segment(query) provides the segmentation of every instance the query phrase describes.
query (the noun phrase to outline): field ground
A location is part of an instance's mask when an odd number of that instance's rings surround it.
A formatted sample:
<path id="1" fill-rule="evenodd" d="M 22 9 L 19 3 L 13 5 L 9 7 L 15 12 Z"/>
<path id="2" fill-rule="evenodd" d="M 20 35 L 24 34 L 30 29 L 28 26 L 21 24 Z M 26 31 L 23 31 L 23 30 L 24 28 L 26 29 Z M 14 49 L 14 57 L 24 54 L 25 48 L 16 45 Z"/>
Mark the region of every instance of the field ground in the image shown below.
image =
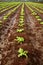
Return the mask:
<path id="1" fill-rule="evenodd" d="M 22 3 L 18 2 L 19 3 L 15 2 L 17 3 L 13 2 L 0 2 L 0 65 L 43 65 L 43 4 L 41 3 L 26 2 L 24 3 L 20 2 Z"/>

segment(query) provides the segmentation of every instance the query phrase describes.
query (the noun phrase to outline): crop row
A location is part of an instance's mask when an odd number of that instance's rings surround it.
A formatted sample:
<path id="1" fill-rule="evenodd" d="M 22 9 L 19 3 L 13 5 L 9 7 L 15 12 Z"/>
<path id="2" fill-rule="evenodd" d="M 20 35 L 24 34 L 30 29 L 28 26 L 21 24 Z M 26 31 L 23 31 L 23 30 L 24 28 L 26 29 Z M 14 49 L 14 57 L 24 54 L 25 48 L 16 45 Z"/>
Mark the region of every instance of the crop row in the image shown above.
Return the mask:
<path id="1" fill-rule="evenodd" d="M 40 9 L 35 6 L 30 5 L 32 6 L 30 7 L 32 7 L 38 11 L 39 13 L 43 14 L 43 10 Z"/>
<path id="2" fill-rule="evenodd" d="M 26 5 L 31 12 L 31 16 L 32 15 L 36 18 L 37 22 L 38 20 L 40 24 L 43 24 L 43 21 L 36 11 L 37 10 L 35 10 L 30 6 L 32 5 L 27 5 L 26 3 Z"/>
<path id="3" fill-rule="evenodd" d="M 19 4 L 17 2 L 16 4 L 10 5 L 8 6 L 10 7 L 7 7 L 4 9 L 0 11 L 0 14 L 2 14 L 7 11 L 13 8 Z"/>
<path id="4" fill-rule="evenodd" d="M 21 10 L 20 16 L 19 20 L 18 27 L 16 30 L 16 31 L 19 35 L 21 32 L 21 36 L 23 31 L 24 33 L 24 5 L 23 3 Z M 29 52 L 20 47 L 18 50 L 18 57 L 23 57 L 24 55 L 27 59 L 28 55 L 27 56 L 28 53 Z M 17 36 L 15 40 L 16 40 L 18 44 L 23 44 L 24 40 L 25 41 L 24 37 L 20 36 Z"/>
<path id="5" fill-rule="evenodd" d="M 35 7 L 39 9 L 39 10 L 43 10 L 43 4 L 41 3 L 35 3 L 31 2 L 30 4 L 30 2 L 28 3 L 27 4 Z"/>
<path id="6" fill-rule="evenodd" d="M 14 8 L 9 12 L 5 15 L 3 17 L 1 21 L 0 19 L 0 26 L 2 26 L 2 24 L 8 20 L 10 16 L 12 16 L 19 7 L 21 4 L 20 4 Z"/>
<path id="7" fill-rule="evenodd" d="M 14 2 L 15 3 L 12 2 L 8 3 L 10 2 L 5 3 L 7 2 L 0 2 L 0 11 L 5 10 L 3 9 L 10 8 L 8 7 L 15 5 L 20 3 L 16 3 Z"/>

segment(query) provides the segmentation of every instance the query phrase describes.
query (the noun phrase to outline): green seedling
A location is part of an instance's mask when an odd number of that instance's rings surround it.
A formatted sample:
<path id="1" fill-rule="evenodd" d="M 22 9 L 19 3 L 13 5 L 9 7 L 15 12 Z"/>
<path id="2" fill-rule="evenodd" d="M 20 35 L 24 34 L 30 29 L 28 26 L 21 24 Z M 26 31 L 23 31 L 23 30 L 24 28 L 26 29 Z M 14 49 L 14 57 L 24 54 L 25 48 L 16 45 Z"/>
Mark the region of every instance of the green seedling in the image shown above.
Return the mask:
<path id="1" fill-rule="evenodd" d="M 22 8 L 21 13 L 23 13 L 24 12 L 24 8 Z"/>
<path id="2" fill-rule="evenodd" d="M 43 22 L 41 22 L 39 23 L 43 25 Z"/>
<path id="3" fill-rule="evenodd" d="M 24 15 L 24 9 L 21 10 L 21 15 Z"/>
<path id="4" fill-rule="evenodd" d="M 2 21 L 0 21 L 0 26 L 2 26 Z"/>
<path id="5" fill-rule="evenodd" d="M 18 32 L 20 33 L 24 31 L 24 29 L 17 29 L 17 33 Z"/>
<path id="6" fill-rule="evenodd" d="M 23 19 L 24 17 L 25 16 L 21 16 L 19 17 Z"/>
<path id="7" fill-rule="evenodd" d="M 19 44 L 20 43 L 24 42 L 24 38 L 22 37 L 18 37 L 17 35 L 16 40 Z"/>
<path id="8" fill-rule="evenodd" d="M 41 16 L 36 16 L 37 19 L 41 18 L 39 17 Z"/>
<path id="9" fill-rule="evenodd" d="M 25 49 L 19 48 L 18 53 L 19 53 L 18 56 L 19 57 L 25 56 L 27 59 L 28 55 L 27 57 L 28 51 L 23 50 Z"/>
<path id="10" fill-rule="evenodd" d="M 18 25 L 19 27 L 23 27 L 25 25 L 23 23 Z"/>
<path id="11" fill-rule="evenodd" d="M 0 21 L 0 24 L 2 24 L 2 21 Z"/>
<path id="12" fill-rule="evenodd" d="M 43 20 L 39 17 L 41 16 L 36 16 L 36 17 L 38 21 L 42 21 Z"/>
<path id="13" fill-rule="evenodd" d="M 1 27 L 3 25 L 1 24 L 0 24 Z"/>
<path id="14" fill-rule="evenodd" d="M 32 13 L 35 12 L 34 10 L 30 9 L 30 10 Z"/>
<path id="15" fill-rule="evenodd" d="M 20 24 L 23 24 L 25 22 L 23 21 L 19 21 Z"/>
<path id="16" fill-rule="evenodd" d="M 25 18 L 21 18 L 19 19 L 23 21 L 24 19 Z"/>
<path id="17" fill-rule="evenodd" d="M 24 15 L 24 12 L 22 12 L 21 15 Z"/>
<path id="18" fill-rule="evenodd" d="M 24 21 L 24 19 L 22 18 L 20 18 L 20 21 Z"/>
<path id="19" fill-rule="evenodd" d="M 6 20 L 7 18 L 7 16 L 5 16 L 4 15 L 3 20 Z"/>
<path id="20" fill-rule="evenodd" d="M 22 12 L 24 12 L 24 8 L 22 8 Z"/>
<path id="21" fill-rule="evenodd" d="M 35 12 L 33 12 L 32 15 L 37 15 L 37 13 Z"/>
<path id="22" fill-rule="evenodd" d="M 39 19 L 36 20 L 41 21 L 43 20 L 39 18 Z"/>

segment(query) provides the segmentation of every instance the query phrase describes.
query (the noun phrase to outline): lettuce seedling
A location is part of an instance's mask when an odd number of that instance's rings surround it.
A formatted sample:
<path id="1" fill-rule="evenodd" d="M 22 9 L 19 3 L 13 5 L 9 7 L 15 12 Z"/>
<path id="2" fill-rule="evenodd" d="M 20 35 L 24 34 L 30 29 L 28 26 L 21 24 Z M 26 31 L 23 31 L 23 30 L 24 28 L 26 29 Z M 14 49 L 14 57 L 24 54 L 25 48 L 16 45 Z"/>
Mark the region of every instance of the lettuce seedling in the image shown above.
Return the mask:
<path id="1" fill-rule="evenodd" d="M 43 25 L 43 22 L 41 22 L 39 23 Z"/>
<path id="2" fill-rule="evenodd" d="M 37 13 L 36 12 L 32 12 L 32 15 L 37 15 Z"/>
<path id="3" fill-rule="evenodd" d="M 3 20 L 6 20 L 7 18 L 7 16 L 5 16 L 4 15 Z"/>
<path id="4" fill-rule="evenodd" d="M 24 19 L 22 18 L 20 18 L 20 21 L 24 21 Z"/>
<path id="5" fill-rule="evenodd" d="M 19 17 L 23 19 L 24 17 L 25 16 L 21 16 Z"/>
<path id="6" fill-rule="evenodd" d="M 20 24 L 19 22 L 18 26 L 21 27 L 25 26 L 24 25 L 24 23 Z"/>
<path id="7" fill-rule="evenodd" d="M 39 17 L 41 16 L 36 16 L 37 19 L 41 18 Z"/>
<path id="8" fill-rule="evenodd" d="M 0 24 L 1 27 L 3 25 L 1 24 Z"/>
<path id="9" fill-rule="evenodd" d="M 38 21 L 42 21 L 43 20 L 39 17 L 41 16 L 36 16 L 36 18 Z"/>
<path id="10" fill-rule="evenodd" d="M 18 37 L 17 35 L 16 40 L 19 44 L 20 43 L 24 42 L 24 38 L 22 37 Z"/>
<path id="11" fill-rule="evenodd" d="M 36 20 L 41 21 L 43 20 L 39 18 L 39 19 Z"/>
<path id="12" fill-rule="evenodd" d="M 0 28 L 2 25 L 2 21 L 0 21 Z"/>
<path id="13" fill-rule="evenodd" d="M 17 33 L 18 32 L 20 33 L 24 31 L 24 29 L 17 29 Z"/>
<path id="14" fill-rule="evenodd" d="M 21 15 L 24 15 L 24 9 L 21 10 Z"/>
<path id="15" fill-rule="evenodd" d="M 22 23 L 23 25 L 24 21 L 19 21 L 20 25 Z"/>
<path id="16" fill-rule="evenodd" d="M 27 57 L 28 51 L 23 50 L 25 49 L 19 48 L 18 53 L 19 53 L 18 56 L 19 57 L 25 56 L 27 59 L 28 55 Z"/>
<path id="17" fill-rule="evenodd" d="M 0 21 L 0 24 L 2 24 L 2 21 Z"/>

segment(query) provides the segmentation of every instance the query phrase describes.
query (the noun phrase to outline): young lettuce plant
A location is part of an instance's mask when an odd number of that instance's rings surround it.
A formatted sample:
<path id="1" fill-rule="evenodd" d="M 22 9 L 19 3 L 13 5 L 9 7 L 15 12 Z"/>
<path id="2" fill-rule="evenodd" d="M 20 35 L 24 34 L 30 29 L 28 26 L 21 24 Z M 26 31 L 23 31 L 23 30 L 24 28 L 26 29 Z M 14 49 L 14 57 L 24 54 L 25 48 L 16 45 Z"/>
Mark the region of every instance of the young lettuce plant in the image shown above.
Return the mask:
<path id="1" fill-rule="evenodd" d="M 31 12 L 33 13 L 31 14 L 36 16 L 38 14 L 35 12 Z"/>
<path id="2" fill-rule="evenodd" d="M 2 21 L 0 21 L 0 28 L 2 25 Z"/>
<path id="3" fill-rule="evenodd" d="M 37 15 L 36 18 L 39 19 L 41 17 Z"/>
<path id="4" fill-rule="evenodd" d="M 19 27 L 23 27 L 24 25 L 24 21 L 19 21 L 18 27 L 19 25 Z"/>
<path id="5" fill-rule="evenodd" d="M 27 59 L 28 55 L 27 57 L 28 51 L 23 50 L 25 49 L 19 48 L 18 53 L 19 53 L 18 56 L 19 57 L 25 56 Z"/>
<path id="6" fill-rule="evenodd" d="M 22 18 L 20 18 L 20 21 L 24 21 L 24 19 Z"/>
<path id="7" fill-rule="evenodd" d="M 41 25 L 43 25 L 43 22 L 40 22 Z"/>
<path id="8" fill-rule="evenodd" d="M 0 24 L 0 28 L 2 25 L 3 24 Z"/>
<path id="9" fill-rule="evenodd" d="M 7 20 L 7 18 L 9 17 L 5 16 L 4 15 L 3 20 Z"/>
<path id="10" fill-rule="evenodd" d="M 17 35 L 16 40 L 19 44 L 20 43 L 24 42 L 24 38 L 22 37 L 18 37 Z"/>
<path id="11" fill-rule="evenodd" d="M 24 15 L 24 8 L 22 8 L 21 13 L 21 15 Z"/>
<path id="12" fill-rule="evenodd" d="M 24 16 L 20 16 L 20 20 L 21 18 L 24 19 Z"/>
<path id="13" fill-rule="evenodd" d="M 21 27 L 25 26 L 24 25 L 24 23 L 20 24 L 19 22 L 18 26 Z"/>
<path id="14" fill-rule="evenodd" d="M 39 18 L 39 19 L 36 20 L 41 21 L 43 20 Z"/>
<path id="15" fill-rule="evenodd" d="M 17 33 L 18 32 L 20 33 L 24 31 L 24 29 L 17 29 Z"/>
<path id="16" fill-rule="evenodd" d="M 2 24 L 2 21 L 0 21 L 0 24 Z"/>
<path id="17" fill-rule="evenodd" d="M 23 24 L 25 22 L 23 21 L 19 21 L 20 24 Z"/>
<path id="18" fill-rule="evenodd" d="M 36 16 L 36 18 L 38 21 L 42 21 L 43 20 L 39 17 L 41 16 Z"/>

